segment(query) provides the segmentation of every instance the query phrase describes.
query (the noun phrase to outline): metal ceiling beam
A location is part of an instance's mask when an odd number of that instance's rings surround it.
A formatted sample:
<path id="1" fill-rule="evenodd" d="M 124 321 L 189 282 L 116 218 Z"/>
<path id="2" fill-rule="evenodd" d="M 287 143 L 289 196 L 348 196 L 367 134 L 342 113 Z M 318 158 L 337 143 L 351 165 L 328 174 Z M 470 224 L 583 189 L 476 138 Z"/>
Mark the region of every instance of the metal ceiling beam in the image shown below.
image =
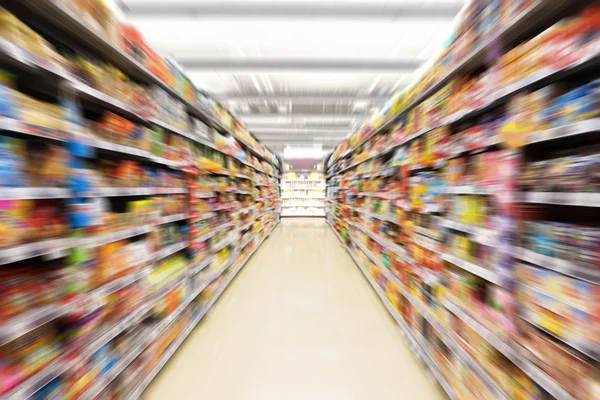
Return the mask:
<path id="1" fill-rule="evenodd" d="M 344 128 L 340 129 L 334 128 L 313 129 L 311 128 L 299 130 L 299 129 L 296 130 L 288 128 L 262 129 L 258 129 L 250 127 L 250 130 L 256 135 L 260 138 L 260 135 L 295 136 L 303 136 L 307 137 L 316 136 L 336 135 L 340 136 L 346 135 L 353 130 L 350 128 Z"/>
<path id="2" fill-rule="evenodd" d="M 417 1 L 407 4 L 396 4 L 374 5 L 368 2 L 349 4 L 322 4 L 318 2 L 308 2 L 284 3 L 272 1 L 255 4 L 249 4 L 243 1 L 231 3 L 214 2 L 195 2 L 176 0 L 160 2 L 153 2 L 128 0 L 122 10 L 131 16 L 158 17 L 194 17 L 199 18 L 220 17 L 255 18 L 334 18 L 341 19 L 348 18 L 397 20 L 401 18 L 408 19 L 418 18 L 435 19 L 451 19 L 455 17 L 464 5 L 464 1 L 459 0 L 449 3 L 423 4 Z"/>
<path id="3" fill-rule="evenodd" d="M 328 122 L 310 123 L 300 124 L 297 122 L 292 122 L 286 123 L 286 122 L 267 124 L 260 122 L 256 122 L 244 120 L 245 125 L 252 131 L 263 131 L 286 130 L 309 131 L 315 130 L 318 131 L 335 130 L 333 131 L 349 130 L 353 125 L 352 121 L 335 122 L 335 121 Z"/>
<path id="4" fill-rule="evenodd" d="M 278 136 L 274 137 L 259 137 L 261 143 L 266 144 L 270 143 L 293 142 L 295 141 L 300 142 L 336 142 L 344 140 L 347 136 L 339 136 L 325 137 L 319 136 L 315 137 L 307 136 L 306 137 L 300 136 Z"/>
<path id="5" fill-rule="evenodd" d="M 255 118 L 260 119 L 265 118 L 283 118 L 281 117 L 290 118 L 328 118 L 332 119 L 339 118 L 354 118 L 363 119 L 370 118 L 373 114 L 359 113 L 297 113 L 299 114 L 285 112 L 283 113 L 272 113 L 274 112 L 266 113 L 259 113 L 261 112 L 254 113 L 250 111 L 246 111 L 242 112 L 236 112 L 235 115 L 240 118 L 251 117 L 244 120 L 248 123 L 251 123 L 251 118 Z"/>
<path id="6" fill-rule="evenodd" d="M 227 101 L 285 101 L 290 100 L 295 101 L 305 101 L 309 102 L 316 101 L 341 101 L 345 102 L 364 101 L 383 103 L 389 100 L 390 96 L 377 96 L 365 94 L 350 95 L 346 94 L 342 95 L 327 94 L 321 95 L 310 94 L 290 93 L 289 94 L 281 93 L 272 94 L 268 93 L 264 94 L 250 93 L 226 93 L 222 94 L 215 94 L 213 97 L 222 102 Z"/>
<path id="7" fill-rule="evenodd" d="M 384 72 L 388 71 L 395 72 L 412 72 L 421 66 L 424 60 L 364 59 L 298 59 L 260 58 L 256 59 L 242 58 L 219 58 L 217 59 L 183 58 L 176 61 L 181 65 L 189 72 L 201 70 L 222 71 L 253 71 L 266 72 L 273 71 L 277 72 L 286 71 L 355 71 Z"/>

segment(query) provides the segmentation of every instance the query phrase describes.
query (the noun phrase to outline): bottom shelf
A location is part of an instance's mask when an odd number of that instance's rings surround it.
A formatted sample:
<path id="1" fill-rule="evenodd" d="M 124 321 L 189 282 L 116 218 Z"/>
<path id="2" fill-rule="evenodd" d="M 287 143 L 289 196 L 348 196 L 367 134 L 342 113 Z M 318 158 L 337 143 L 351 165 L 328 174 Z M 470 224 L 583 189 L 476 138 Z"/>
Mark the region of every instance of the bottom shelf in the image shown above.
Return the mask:
<path id="1" fill-rule="evenodd" d="M 172 343 L 156 365 L 125 397 L 128 400 L 139 399 L 143 393 L 158 374 L 171 358 L 200 321 L 207 313 L 239 272 L 275 228 L 278 222 L 277 221 L 256 247 L 252 251 L 235 269 L 225 280 L 211 299 L 198 315 L 194 317 L 190 323 Z"/>
<path id="2" fill-rule="evenodd" d="M 379 286 L 374 280 L 358 259 L 354 253 L 343 241 L 341 237 L 331 224 L 327 221 L 328 224 L 332 229 L 342 244 L 373 288 L 388 311 L 397 323 L 403 335 L 408 341 L 408 343 L 416 357 L 427 365 L 436 380 L 451 400 L 457 398 L 451 387 L 437 367 L 434 360 L 425 346 L 424 341 L 420 333 L 413 331 L 405 322 L 399 313 L 390 302 L 385 294 Z"/>

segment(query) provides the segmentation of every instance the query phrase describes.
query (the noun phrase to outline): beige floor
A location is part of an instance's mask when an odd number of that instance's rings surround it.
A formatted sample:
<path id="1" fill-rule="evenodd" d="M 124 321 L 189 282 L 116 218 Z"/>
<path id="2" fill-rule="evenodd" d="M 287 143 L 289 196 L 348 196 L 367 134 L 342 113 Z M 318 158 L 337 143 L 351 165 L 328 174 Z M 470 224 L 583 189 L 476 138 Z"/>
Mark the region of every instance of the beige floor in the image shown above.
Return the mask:
<path id="1" fill-rule="evenodd" d="M 414 399 L 425 400 L 442 398 L 438 389 L 426 376 L 423 369 L 414 359 L 395 323 L 357 267 L 323 219 L 292 219 L 283 220 L 239 274 L 213 308 L 146 391 L 144 399 L 160 400 L 164 399 L 259 400 L 325 399 L 329 400 Z"/>

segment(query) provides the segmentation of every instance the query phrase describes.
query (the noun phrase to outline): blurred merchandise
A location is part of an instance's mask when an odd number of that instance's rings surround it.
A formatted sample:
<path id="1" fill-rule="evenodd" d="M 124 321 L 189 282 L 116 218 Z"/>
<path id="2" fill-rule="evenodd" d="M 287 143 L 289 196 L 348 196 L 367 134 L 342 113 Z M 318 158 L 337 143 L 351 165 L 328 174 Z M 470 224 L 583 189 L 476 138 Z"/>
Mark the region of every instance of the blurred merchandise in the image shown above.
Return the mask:
<path id="1" fill-rule="evenodd" d="M 196 88 L 176 64 L 153 51 L 136 28 L 120 20 L 105 0 L 61 0 L 6 5 L 11 12 L 0 8 L 0 126 L 0 370 L 0 398 L 104 399 L 138 397 L 278 222 L 278 158 L 248 134 L 232 115 Z M 51 7 L 71 20 L 52 29 L 43 29 L 40 25 L 57 23 L 48 13 L 31 19 L 39 7 Z M 68 27 L 82 28 L 87 34 L 75 35 Z"/>
<path id="2" fill-rule="evenodd" d="M 334 150 L 327 162 L 327 220 L 401 327 L 413 350 L 423 359 L 450 398 L 598 399 L 600 294 L 598 205 L 598 113 L 600 109 L 597 66 L 600 11 L 597 3 L 562 14 L 545 27 L 541 24 L 522 35 L 524 15 L 536 13 L 543 2 L 504 1 L 470 2 L 460 14 L 457 27 L 446 48 L 419 77 Z"/>

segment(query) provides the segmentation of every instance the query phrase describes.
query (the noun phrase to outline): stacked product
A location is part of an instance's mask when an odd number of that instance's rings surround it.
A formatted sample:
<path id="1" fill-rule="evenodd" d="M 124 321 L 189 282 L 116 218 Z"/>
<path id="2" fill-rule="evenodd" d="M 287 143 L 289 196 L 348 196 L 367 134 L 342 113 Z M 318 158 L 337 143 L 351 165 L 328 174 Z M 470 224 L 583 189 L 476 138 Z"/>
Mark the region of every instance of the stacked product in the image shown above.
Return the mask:
<path id="1" fill-rule="evenodd" d="M 339 146 L 328 161 L 327 194 L 328 220 L 398 323 L 420 358 L 424 360 L 450 398 L 599 399 L 600 369 L 600 230 L 597 210 L 600 204 L 598 132 L 600 128 L 599 51 L 600 7 L 579 2 L 506 0 L 497 2 L 472 2 L 465 8 L 453 42 L 427 72 L 407 90 L 394 98 L 375 118 Z"/>
<path id="2" fill-rule="evenodd" d="M 325 182 L 323 173 L 314 171 L 285 172 L 282 182 L 282 216 L 319 217 L 324 217 L 325 201 Z"/>
<path id="3" fill-rule="evenodd" d="M 0 50 L 3 56 L 0 65 L 0 209 L 0 266 L 0 398 L 138 398 L 167 361 L 278 222 L 279 193 L 276 158 L 238 126 L 234 129 L 200 106 L 203 101 L 183 73 L 150 49 L 132 27 L 112 22 L 103 1 L 43 1 L 14 4 L 10 11 L 0 10 Z M 54 25 L 56 37 L 43 35 L 17 18 L 42 11 L 37 23 Z M 88 50 L 83 57 L 68 45 Z"/>

